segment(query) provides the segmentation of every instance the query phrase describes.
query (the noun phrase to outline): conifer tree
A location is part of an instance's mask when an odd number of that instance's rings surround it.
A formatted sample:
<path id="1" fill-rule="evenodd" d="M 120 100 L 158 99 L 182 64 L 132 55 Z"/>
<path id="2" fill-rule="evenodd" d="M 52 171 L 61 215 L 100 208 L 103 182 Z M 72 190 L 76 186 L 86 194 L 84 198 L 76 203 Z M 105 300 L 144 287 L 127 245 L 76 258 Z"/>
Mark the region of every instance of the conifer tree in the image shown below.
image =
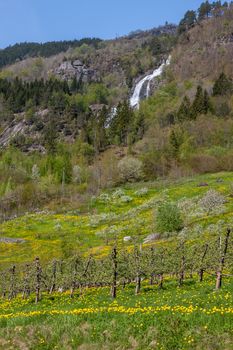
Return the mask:
<path id="1" fill-rule="evenodd" d="M 178 159 L 179 158 L 179 154 L 180 148 L 183 142 L 183 134 L 182 130 L 181 130 L 174 128 L 171 131 L 169 138 L 169 143 L 170 147 L 171 155 L 173 158 Z"/>
<path id="2" fill-rule="evenodd" d="M 222 6 L 221 1 L 214 1 L 212 4 L 212 9 L 211 13 L 212 13 L 214 17 L 217 17 L 221 16 L 222 12 Z"/>
<path id="3" fill-rule="evenodd" d="M 206 114 L 212 109 L 211 106 L 211 105 L 208 92 L 206 91 L 208 90 L 204 90 L 203 101 L 203 113 Z"/>
<path id="4" fill-rule="evenodd" d="M 46 129 L 45 133 L 44 138 L 45 145 L 49 154 L 55 154 L 57 146 L 57 129 L 55 119 L 53 115 L 49 115 L 49 122 Z"/>
<path id="5" fill-rule="evenodd" d="M 96 155 L 99 151 L 104 150 L 108 143 L 108 140 L 106 130 L 106 124 L 108 116 L 108 111 L 106 107 L 104 106 L 100 112 L 96 114 L 92 114 L 88 122 L 87 132 L 90 143 L 94 146 L 95 151 Z"/>
<path id="6" fill-rule="evenodd" d="M 186 95 L 183 100 L 177 113 L 177 118 L 180 122 L 184 121 L 188 119 L 190 119 L 191 111 L 191 104 L 190 100 Z"/>
<path id="7" fill-rule="evenodd" d="M 128 141 L 128 136 L 131 134 L 132 130 L 132 126 L 134 117 L 134 113 L 132 109 L 127 101 L 123 101 L 125 102 L 119 104 L 117 108 L 117 112 L 112 121 L 110 127 L 110 131 L 109 129 L 110 136 L 113 142 L 117 140 L 119 144 L 127 145 Z"/>
<path id="8" fill-rule="evenodd" d="M 141 112 L 139 112 L 135 119 L 134 126 L 133 137 L 134 141 L 141 140 L 145 132 L 145 117 L 143 113 Z"/>
<path id="9" fill-rule="evenodd" d="M 202 87 L 199 85 L 196 92 L 195 98 L 192 105 L 192 115 L 193 119 L 197 119 L 195 118 L 200 114 L 205 113 L 204 99 L 204 95 Z"/>
<path id="10" fill-rule="evenodd" d="M 215 82 L 213 88 L 213 96 L 223 96 L 228 94 L 232 92 L 233 86 L 232 82 L 229 80 L 225 74 L 225 73 L 222 72 L 218 78 Z"/>
<path id="11" fill-rule="evenodd" d="M 183 19 L 180 22 L 178 28 L 178 33 L 181 34 L 188 30 L 194 26 L 197 20 L 196 16 L 196 12 L 191 10 L 190 12 L 190 10 L 186 12 Z"/>
<path id="12" fill-rule="evenodd" d="M 212 7 L 210 3 L 208 2 L 210 1 L 207 1 L 202 3 L 198 10 L 198 20 L 200 21 L 205 19 L 209 17 L 210 16 Z"/>

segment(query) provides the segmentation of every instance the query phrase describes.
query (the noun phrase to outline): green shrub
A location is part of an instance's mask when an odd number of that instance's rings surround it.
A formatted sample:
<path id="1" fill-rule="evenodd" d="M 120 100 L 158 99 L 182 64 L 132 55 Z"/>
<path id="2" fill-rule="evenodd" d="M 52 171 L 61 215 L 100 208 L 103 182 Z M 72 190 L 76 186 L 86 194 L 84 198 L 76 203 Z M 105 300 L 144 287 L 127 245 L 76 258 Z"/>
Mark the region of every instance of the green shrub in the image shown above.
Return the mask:
<path id="1" fill-rule="evenodd" d="M 162 204 L 158 207 L 156 219 L 156 227 L 157 231 L 162 233 L 167 232 L 172 232 L 181 230 L 183 227 L 183 220 L 181 214 L 181 213 L 178 207 L 175 203 L 171 203 L 167 202 Z"/>

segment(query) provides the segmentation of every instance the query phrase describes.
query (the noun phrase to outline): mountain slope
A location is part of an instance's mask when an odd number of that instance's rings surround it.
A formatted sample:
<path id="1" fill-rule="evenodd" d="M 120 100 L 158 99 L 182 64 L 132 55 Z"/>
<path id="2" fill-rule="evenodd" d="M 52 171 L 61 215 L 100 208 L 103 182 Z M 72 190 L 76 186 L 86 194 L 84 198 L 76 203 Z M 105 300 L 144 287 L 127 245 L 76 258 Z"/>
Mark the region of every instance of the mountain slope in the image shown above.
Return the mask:
<path id="1" fill-rule="evenodd" d="M 78 192 L 94 193 L 104 187 L 116 184 L 122 181 L 118 165 L 119 161 L 128 154 L 129 164 L 137 164 L 140 170 L 133 180 L 140 178 L 147 180 L 163 176 L 183 176 L 199 173 L 226 171 L 232 171 L 233 144 L 232 129 L 233 120 L 232 83 L 230 69 L 232 63 L 229 59 L 232 52 L 232 6 L 224 7 L 220 14 L 200 20 L 176 37 L 174 25 L 167 25 L 157 30 L 133 33 L 129 36 L 113 40 L 99 42 L 97 47 L 85 45 L 49 58 L 29 58 L 1 70 L 0 121 L 1 130 L 0 141 L 3 148 L 1 166 L 3 170 L 2 181 L 3 206 L 9 207 L 10 213 L 14 208 L 14 194 L 23 192 L 29 185 L 44 205 L 60 196 L 69 197 L 70 189 L 78 185 Z M 131 109 L 128 102 L 133 93 L 135 84 L 153 71 L 170 53 L 171 62 L 162 73 L 150 82 L 150 98 L 140 102 L 140 109 Z M 35 202 L 25 195 L 25 202 L 17 197 L 23 211 L 28 205 L 34 208 Z M 37 167 L 39 184 L 32 180 L 33 171 Z M 52 191 L 44 196 L 43 180 Z M 67 186 L 67 192 L 59 192 L 58 185 Z M 17 168 L 16 174 L 11 174 L 13 166 Z M 139 97 L 146 96 L 143 90 Z M 18 174 L 22 174 L 22 180 Z"/>
<path id="2" fill-rule="evenodd" d="M 192 29 L 180 37 L 180 40 L 173 53 L 173 73 L 176 78 L 181 81 L 189 79 L 203 79 L 212 80 L 216 79 L 220 72 L 224 71 L 228 76 L 233 77 L 233 64 L 232 60 L 233 54 L 233 7 L 231 6 L 220 16 L 207 19 L 198 24 Z"/>

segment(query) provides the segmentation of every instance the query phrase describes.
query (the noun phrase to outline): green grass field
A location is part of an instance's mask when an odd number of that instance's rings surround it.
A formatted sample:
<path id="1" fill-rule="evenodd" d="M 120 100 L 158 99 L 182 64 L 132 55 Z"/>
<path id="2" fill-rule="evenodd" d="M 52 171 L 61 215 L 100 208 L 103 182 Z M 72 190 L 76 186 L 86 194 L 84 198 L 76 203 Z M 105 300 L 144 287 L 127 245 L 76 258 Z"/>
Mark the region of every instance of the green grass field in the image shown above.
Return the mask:
<path id="1" fill-rule="evenodd" d="M 232 281 L 225 279 L 223 289 L 219 292 L 214 291 L 214 279 L 210 278 L 201 284 L 194 280 L 187 279 L 183 287 L 178 289 L 174 280 L 166 279 L 163 291 L 158 290 L 157 286 L 150 286 L 144 280 L 141 295 L 134 296 L 134 285 L 128 285 L 124 290 L 119 288 L 118 297 L 114 302 L 109 295 L 109 288 L 105 287 L 96 289 L 92 288 L 83 290 L 81 294 L 76 294 L 74 299 L 70 299 L 68 293 L 50 295 L 44 294 L 41 302 L 35 305 L 33 296 L 27 300 L 17 298 L 10 302 L 1 300 L 0 307 L 0 349 L 7 349 L 92 349 L 136 349 L 144 350 L 148 349 L 185 350 L 192 349 L 231 350 L 233 342 L 233 286 Z"/>
<path id="2" fill-rule="evenodd" d="M 206 274 L 203 283 L 198 282 L 196 273 L 193 280 L 187 275 L 183 286 L 179 288 L 175 279 L 165 276 L 164 290 L 159 290 L 157 285 L 150 286 L 148 281 L 144 280 L 140 294 L 135 297 L 133 284 L 129 284 L 125 288 L 119 287 L 116 301 L 111 299 L 109 287 L 95 288 L 87 288 L 76 293 L 72 300 L 68 293 L 43 294 L 41 301 L 36 305 L 32 294 L 28 300 L 22 300 L 20 295 L 10 301 L 0 298 L 0 349 L 36 350 L 41 349 L 116 350 L 134 349 L 141 350 L 153 349 L 164 350 L 232 350 L 233 338 L 233 279 L 225 277 L 221 291 L 215 292 L 215 277 Z M 140 242 L 151 233 L 155 232 L 155 211 L 160 202 L 171 200 L 178 203 L 184 219 L 188 242 L 201 242 L 217 234 L 219 229 L 233 224 L 233 204 L 232 193 L 233 173 L 219 173 L 221 174 L 199 176 L 174 182 L 164 181 L 132 184 L 106 192 L 90 201 L 88 213 L 82 215 L 79 211 L 60 214 L 45 212 L 31 214 L 0 224 L 1 237 L 16 238 L 22 239 L 23 243 L 0 243 L 0 265 L 5 268 L 11 264 L 31 261 L 38 255 L 43 263 L 55 257 L 67 257 L 77 252 L 87 255 L 92 254 L 98 257 L 105 255 L 110 251 L 114 237 L 118 238 L 119 247 L 126 245 L 130 250 L 131 242 L 124 242 L 124 236 L 138 237 Z M 208 213 L 204 212 L 198 204 L 200 200 L 211 188 L 226 196 L 226 204 Z M 152 244 L 166 246 L 176 242 L 176 235 L 165 235 Z"/>
<path id="3" fill-rule="evenodd" d="M 118 188 L 91 200 L 89 204 L 89 212 L 85 214 L 79 214 L 78 209 L 74 212 L 59 214 L 44 212 L 26 215 L 4 223 L 0 225 L 0 237 L 18 238 L 23 239 L 23 243 L 6 243 L 0 242 L 0 263 L 6 265 L 13 262 L 17 263 L 31 261 L 38 255 L 44 261 L 57 257 L 66 257 L 78 251 L 84 254 L 102 255 L 107 253 L 113 237 L 117 235 L 119 239 L 119 244 L 123 244 L 123 237 L 138 235 L 141 241 L 155 230 L 155 210 L 158 204 L 165 200 L 172 200 L 181 203 L 187 212 L 183 213 L 185 220 L 186 227 L 190 229 L 189 237 L 193 240 L 192 229 L 199 224 L 203 229 L 204 235 L 209 233 L 208 227 L 221 221 L 232 223 L 233 219 L 233 199 L 229 196 L 233 179 L 233 173 L 220 173 L 220 174 L 200 176 L 182 180 L 176 183 L 159 181 L 146 184 L 142 183 L 129 185 L 121 189 L 121 197 L 117 196 Z M 192 206 L 191 200 L 196 201 L 210 189 L 215 189 L 226 196 L 227 201 L 222 211 L 206 214 L 190 207 L 187 211 L 187 205 Z M 148 190 L 146 194 L 136 194 L 145 186 Z M 161 239 L 157 244 L 165 244 L 166 240 Z M 209 186 L 199 187 L 199 183 L 205 183 Z"/>

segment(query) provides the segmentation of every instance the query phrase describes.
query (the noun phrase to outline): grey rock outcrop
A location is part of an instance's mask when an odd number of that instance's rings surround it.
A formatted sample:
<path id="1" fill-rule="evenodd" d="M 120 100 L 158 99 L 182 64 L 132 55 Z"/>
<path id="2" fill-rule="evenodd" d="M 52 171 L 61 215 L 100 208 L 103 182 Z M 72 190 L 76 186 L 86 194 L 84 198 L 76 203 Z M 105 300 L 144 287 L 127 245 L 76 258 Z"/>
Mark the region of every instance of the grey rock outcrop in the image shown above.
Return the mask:
<path id="1" fill-rule="evenodd" d="M 146 237 L 143 242 L 145 244 L 153 242 L 159 240 L 161 237 L 159 233 L 153 233 L 155 234 L 151 234 Z"/>
<path id="2" fill-rule="evenodd" d="M 61 78 L 63 80 L 71 80 L 76 77 L 77 81 L 81 81 L 85 83 L 95 82 L 99 81 L 99 77 L 96 70 L 85 66 L 80 60 L 77 60 L 73 61 L 66 61 L 62 63 L 61 64 L 61 65 L 54 70 L 54 74 Z"/>
<path id="3" fill-rule="evenodd" d="M 14 137 L 20 133 L 23 133 L 26 127 L 26 124 L 24 120 L 17 122 L 14 120 L 11 125 L 7 126 L 0 135 L 0 146 L 7 146 Z"/>

